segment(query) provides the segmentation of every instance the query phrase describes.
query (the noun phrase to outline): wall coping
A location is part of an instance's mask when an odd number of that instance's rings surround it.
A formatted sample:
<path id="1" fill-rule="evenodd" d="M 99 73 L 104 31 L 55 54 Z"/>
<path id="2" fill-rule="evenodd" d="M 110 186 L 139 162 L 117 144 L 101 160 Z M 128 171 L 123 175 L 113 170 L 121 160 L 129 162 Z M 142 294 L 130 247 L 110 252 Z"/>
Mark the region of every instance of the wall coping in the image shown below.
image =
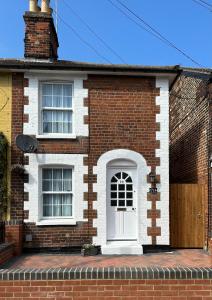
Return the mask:
<path id="1" fill-rule="evenodd" d="M 212 279 L 212 268 L 203 268 L 205 267 L 197 268 L 184 268 L 180 267 L 172 268 L 156 268 L 158 267 L 150 268 L 129 267 L 115 268 L 111 267 L 105 268 L 95 268 L 89 267 L 85 268 L 81 268 L 60 268 L 38 269 L 0 269 L 0 281 L 7 280 L 74 280 L 84 280 L 88 279 L 93 280 L 109 279 L 110 280 L 127 279 L 131 280 L 142 279 L 183 279 L 181 280 L 190 279 Z"/>

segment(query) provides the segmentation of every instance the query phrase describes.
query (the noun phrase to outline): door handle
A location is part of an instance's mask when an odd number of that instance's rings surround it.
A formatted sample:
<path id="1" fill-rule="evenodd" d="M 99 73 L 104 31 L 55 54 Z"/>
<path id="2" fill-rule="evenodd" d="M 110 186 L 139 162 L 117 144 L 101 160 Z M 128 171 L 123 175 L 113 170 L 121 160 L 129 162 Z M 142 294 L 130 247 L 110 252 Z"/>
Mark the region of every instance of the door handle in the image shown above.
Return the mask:
<path id="1" fill-rule="evenodd" d="M 132 208 L 133 211 L 136 211 L 136 208 Z"/>

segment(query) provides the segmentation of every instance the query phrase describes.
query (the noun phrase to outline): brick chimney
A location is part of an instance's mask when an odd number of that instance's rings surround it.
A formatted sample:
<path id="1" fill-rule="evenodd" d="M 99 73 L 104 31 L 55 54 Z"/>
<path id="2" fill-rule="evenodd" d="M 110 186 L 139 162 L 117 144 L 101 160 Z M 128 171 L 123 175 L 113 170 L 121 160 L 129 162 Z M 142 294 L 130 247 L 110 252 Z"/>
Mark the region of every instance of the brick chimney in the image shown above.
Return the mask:
<path id="1" fill-rule="evenodd" d="M 24 53 L 25 58 L 32 59 L 57 60 L 58 56 L 57 51 L 59 46 L 58 39 L 52 15 L 52 10 L 50 7 L 50 0 L 41 0 L 41 9 L 38 5 L 38 0 L 29 0 L 29 11 L 25 12 L 24 17 L 26 27 L 25 32 L 25 40 L 24 38 L 25 46 L 25 55 Z"/>

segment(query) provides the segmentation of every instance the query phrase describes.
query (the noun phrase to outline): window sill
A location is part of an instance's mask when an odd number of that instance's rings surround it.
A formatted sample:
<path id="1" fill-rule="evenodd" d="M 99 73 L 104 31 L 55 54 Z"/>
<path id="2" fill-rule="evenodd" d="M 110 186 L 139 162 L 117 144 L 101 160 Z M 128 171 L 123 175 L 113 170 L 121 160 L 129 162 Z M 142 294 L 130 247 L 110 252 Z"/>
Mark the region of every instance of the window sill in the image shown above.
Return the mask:
<path id="1" fill-rule="evenodd" d="M 72 219 L 54 219 L 52 220 L 41 220 L 37 222 L 36 223 L 37 226 L 49 226 L 64 225 L 75 225 L 77 224 L 76 220 Z"/>
<path id="2" fill-rule="evenodd" d="M 36 138 L 39 139 L 75 139 L 77 138 L 76 135 L 72 134 L 68 135 L 64 134 L 65 135 L 61 134 L 63 135 L 57 134 L 53 134 L 55 135 L 36 135 Z"/>

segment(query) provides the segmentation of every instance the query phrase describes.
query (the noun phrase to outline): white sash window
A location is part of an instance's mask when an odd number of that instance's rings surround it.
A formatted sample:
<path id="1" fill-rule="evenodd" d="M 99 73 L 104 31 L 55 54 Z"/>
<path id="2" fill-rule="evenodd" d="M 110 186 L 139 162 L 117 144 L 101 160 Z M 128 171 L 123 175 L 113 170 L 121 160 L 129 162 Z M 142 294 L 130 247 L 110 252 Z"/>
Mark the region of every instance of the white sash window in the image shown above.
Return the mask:
<path id="1" fill-rule="evenodd" d="M 42 132 L 44 135 L 59 134 L 69 134 L 73 133 L 73 105 L 72 107 L 73 89 L 72 84 L 60 83 L 42 83 L 41 93 L 42 95 L 42 110 L 41 114 L 42 124 Z"/>
<path id="2" fill-rule="evenodd" d="M 43 210 L 43 218 L 65 218 L 73 216 L 73 204 L 72 173 L 72 168 L 42 168 L 42 188 Z"/>

